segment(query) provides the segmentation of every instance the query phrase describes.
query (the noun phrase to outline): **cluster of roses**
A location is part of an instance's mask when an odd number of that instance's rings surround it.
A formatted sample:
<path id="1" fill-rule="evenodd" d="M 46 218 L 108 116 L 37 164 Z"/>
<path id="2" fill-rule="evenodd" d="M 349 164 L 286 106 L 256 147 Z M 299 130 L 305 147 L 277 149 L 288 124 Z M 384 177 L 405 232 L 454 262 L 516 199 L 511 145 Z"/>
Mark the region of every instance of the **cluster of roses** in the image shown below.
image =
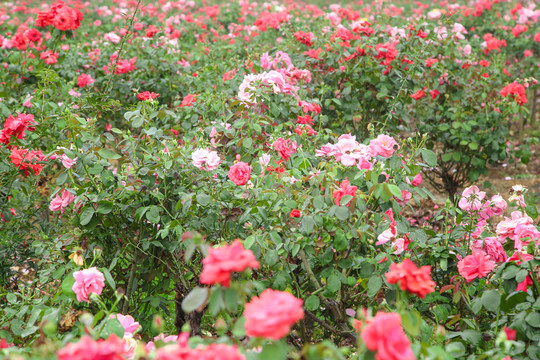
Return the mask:
<path id="1" fill-rule="evenodd" d="M 29 176 L 30 170 L 37 176 L 41 173 L 43 166 L 40 162 L 44 161 L 45 157 L 41 151 L 37 150 L 31 150 L 15 146 L 12 145 L 12 142 L 25 137 L 25 130 L 34 131 L 36 122 L 33 115 L 27 114 L 19 113 L 17 117 L 9 116 L 4 123 L 3 128 L 0 133 L 0 143 L 5 145 L 11 150 L 10 161 L 20 170 L 24 170 L 25 176 Z"/>
<path id="2" fill-rule="evenodd" d="M 46 27 L 51 25 L 55 28 L 62 31 L 73 30 L 78 29 L 83 18 L 83 14 L 79 10 L 68 7 L 62 0 L 58 0 L 56 3 L 52 4 L 49 10 L 39 12 L 35 24 L 39 27 Z"/>
<path id="3" fill-rule="evenodd" d="M 244 316 L 246 320 L 245 327 L 247 336 L 267 338 L 277 340 L 282 338 L 288 334 L 292 325 L 303 318 L 302 301 L 289 293 L 275 290 L 267 289 L 258 297 L 254 297 L 245 307 Z M 219 284 L 226 287 L 230 285 L 231 276 L 233 272 L 241 272 L 247 269 L 258 269 L 260 265 L 251 251 L 244 248 L 240 240 L 235 240 L 232 245 L 227 245 L 217 248 L 210 248 L 207 256 L 203 261 L 203 268 L 200 278 L 201 283 L 210 285 Z"/>
<path id="4" fill-rule="evenodd" d="M 356 141 L 356 137 L 349 134 L 339 136 L 337 144 L 329 144 L 323 145 L 321 149 L 316 149 L 316 156 L 334 156 L 335 160 L 346 166 L 356 166 L 360 169 L 365 169 L 369 170 L 373 168 L 374 163 L 373 158 L 380 156 L 384 158 L 390 157 L 399 147 L 395 140 L 390 136 L 382 134 L 375 139 L 371 140 L 369 146 Z"/>
<path id="5" fill-rule="evenodd" d="M 463 193 L 458 205 L 461 209 L 467 212 L 473 217 L 477 218 L 476 229 L 471 235 L 472 241 L 470 246 L 473 253 L 458 261 L 458 271 L 469 283 L 476 278 L 481 278 L 486 276 L 495 268 L 496 264 L 512 261 L 520 262 L 529 260 L 533 257 L 525 253 L 526 248 L 532 241 L 537 247 L 540 243 L 540 232 L 534 224 L 532 219 L 524 212 L 525 204 L 523 196 L 525 189 L 517 184 L 513 189 L 514 194 L 510 197 L 509 201 L 516 201 L 521 210 L 512 212 L 510 218 L 506 217 L 496 225 L 495 236 L 479 237 L 487 228 L 487 222 L 491 217 L 503 215 L 507 207 L 506 201 L 499 195 L 494 195 L 488 202 L 485 192 L 481 191 L 475 186 L 468 187 Z M 503 245 L 509 240 L 513 241 L 515 252 L 509 258 Z M 517 290 L 526 290 L 531 280 L 528 276 L 525 280 L 519 284 Z"/>
<path id="6" fill-rule="evenodd" d="M 239 88 L 238 98 L 242 101 L 249 103 L 258 103 L 254 95 L 258 88 L 269 88 L 275 94 L 282 93 L 288 95 L 296 94 L 298 88 L 296 85 L 299 80 L 303 80 L 308 84 L 311 80 L 311 73 L 307 70 L 302 70 L 295 67 L 292 63 L 290 57 L 286 52 L 278 51 L 273 59 L 266 52 L 262 55 L 260 61 L 261 67 L 267 71 L 257 74 L 250 74 L 245 76 Z"/>

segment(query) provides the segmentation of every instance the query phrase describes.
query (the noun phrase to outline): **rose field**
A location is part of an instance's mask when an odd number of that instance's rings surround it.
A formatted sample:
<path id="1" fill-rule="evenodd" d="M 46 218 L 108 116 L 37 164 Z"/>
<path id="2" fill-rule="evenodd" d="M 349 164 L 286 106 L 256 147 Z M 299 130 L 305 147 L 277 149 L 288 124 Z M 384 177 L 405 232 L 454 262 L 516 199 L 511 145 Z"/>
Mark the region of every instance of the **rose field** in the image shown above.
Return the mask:
<path id="1" fill-rule="evenodd" d="M 16 0 L 0 2 L 0 359 L 21 360 L 395 360 L 434 359 L 540 360 L 540 84 L 540 4 L 535 0 L 281 0 L 269 1 L 231 0 Z"/>

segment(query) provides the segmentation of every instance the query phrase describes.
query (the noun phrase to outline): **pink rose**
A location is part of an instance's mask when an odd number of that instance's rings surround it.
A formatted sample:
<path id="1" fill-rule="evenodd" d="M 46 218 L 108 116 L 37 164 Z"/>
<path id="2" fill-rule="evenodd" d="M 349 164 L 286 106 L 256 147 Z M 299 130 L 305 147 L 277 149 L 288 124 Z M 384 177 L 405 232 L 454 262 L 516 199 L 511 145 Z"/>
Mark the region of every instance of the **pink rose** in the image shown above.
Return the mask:
<path id="1" fill-rule="evenodd" d="M 76 295 L 79 302 L 90 302 L 89 299 L 90 294 L 95 293 L 99 296 L 101 294 L 105 284 L 104 280 L 104 276 L 96 267 L 92 267 L 92 268 L 81 270 L 74 273 L 75 282 L 72 288 Z"/>
<path id="2" fill-rule="evenodd" d="M 258 297 L 254 297 L 251 302 L 246 304 L 244 314 L 245 320 L 245 328 L 247 336 L 266 338 L 278 340 L 286 336 L 293 325 L 304 317 L 304 312 L 302 308 L 303 301 L 295 297 L 290 293 L 271 289 L 267 289 Z"/>
<path id="3" fill-rule="evenodd" d="M 482 200 L 486 197 L 486 193 L 479 190 L 478 186 L 471 186 L 463 190 L 462 197 L 457 205 L 463 210 L 470 211 L 479 211 L 482 207 Z"/>
<path id="4" fill-rule="evenodd" d="M 400 314 L 394 313 L 390 313 L 378 312 L 367 324 L 361 332 L 361 336 L 368 349 L 372 351 L 376 351 L 375 360 L 409 360 L 416 359 L 410 347 L 411 344 L 402 327 Z"/>
<path id="5" fill-rule="evenodd" d="M 378 155 L 386 158 L 391 156 L 399 147 L 395 140 L 391 137 L 387 135 L 381 134 L 376 139 L 372 139 L 369 146 L 374 154 L 373 157 Z"/>
<path id="6" fill-rule="evenodd" d="M 495 263 L 489 259 L 489 257 L 482 251 L 474 251 L 472 255 L 467 256 L 458 262 L 458 270 L 460 275 L 461 275 L 469 282 L 473 281 L 476 277 L 481 278 L 487 276 L 495 266 Z"/>
<path id="7" fill-rule="evenodd" d="M 49 208 L 52 211 L 61 211 L 61 213 L 63 213 L 65 208 L 75 200 L 75 196 L 69 191 L 68 190 L 64 190 L 63 189 L 61 197 L 58 193 L 56 196 L 51 202 Z"/>
<path id="8" fill-rule="evenodd" d="M 238 186 L 245 185 L 250 178 L 251 170 L 250 166 L 244 162 L 238 162 L 231 167 L 228 174 L 229 179 L 234 182 Z"/>

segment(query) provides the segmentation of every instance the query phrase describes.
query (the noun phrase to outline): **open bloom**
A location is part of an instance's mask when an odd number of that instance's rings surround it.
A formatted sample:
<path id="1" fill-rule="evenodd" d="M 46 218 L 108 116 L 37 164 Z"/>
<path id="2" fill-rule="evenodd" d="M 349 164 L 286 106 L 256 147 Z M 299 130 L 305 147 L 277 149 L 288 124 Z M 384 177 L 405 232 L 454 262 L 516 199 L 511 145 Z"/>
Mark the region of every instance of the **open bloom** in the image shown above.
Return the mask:
<path id="1" fill-rule="evenodd" d="M 69 191 L 67 190 L 63 190 L 61 196 L 58 193 L 56 196 L 51 202 L 49 208 L 52 211 L 61 211 L 61 213 L 63 213 L 65 208 L 75 200 L 75 196 Z"/>
<path id="2" fill-rule="evenodd" d="M 457 205 L 463 210 L 470 211 L 479 211 L 482 207 L 482 201 L 486 197 L 486 193 L 479 190 L 478 186 L 471 186 L 463 190 L 462 197 Z"/>
<path id="3" fill-rule="evenodd" d="M 211 151 L 207 149 L 199 149 L 194 151 L 192 155 L 192 162 L 194 166 L 202 170 L 206 170 L 211 171 L 216 169 L 221 162 L 221 160 L 218 155 L 216 151 Z"/>
<path id="4" fill-rule="evenodd" d="M 266 338 L 278 340 L 287 335 L 293 325 L 304 317 L 304 312 L 302 308 L 302 300 L 295 297 L 290 293 L 271 289 L 267 289 L 258 297 L 254 297 L 251 302 L 245 305 L 244 316 L 246 320 L 245 324 L 245 328 L 247 336 Z"/>
<path id="5" fill-rule="evenodd" d="M 210 248 L 208 251 L 208 256 L 203 259 L 203 269 L 200 276 L 200 283 L 209 285 L 218 284 L 228 287 L 230 283 L 231 276 L 233 272 L 241 272 L 249 268 L 258 269 L 260 265 L 251 250 L 246 250 L 240 240 L 236 239 L 232 244 L 217 248 Z"/>
<path id="6" fill-rule="evenodd" d="M 482 278 L 486 276 L 492 271 L 496 264 L 482 251 L 474 251 L 472 255 L 467 256 L 458 262 L 458 268 L 459 274 L 463 276 L 468 282 L 472 282 L 476 278 Z"/>
<path id="7" fill-rule="evenodd" d="M 238 162 L 231 167 L 228 174 L 229 179 L 238 186 L 245 185 L 248 181 L 250 179 L 251 171 L 249 164 L 242 162 Z"/>
<path id="8" fill-rule="evenodd" d="M 411 345 L 410 341 L 403 331 L 400 314 L 394 313 L 390 313 L 378 312 L 368 323 L 361 332 L 361 336 L 368 349 L 372 351 L 376 351 L 375 360 L 413 360 L 415 357 L 410 347 Z"/>
<path id="9" fill-rule="evenodd" d="M 399 149 L 399 146 L 393 137 L 387 135 L 381 134 L 377 138 L 370 141 L 370 147 L 374 156 L 378 155 L 387 158 L 393 154 L 395 150 Z"/>
<path id="10" fill-rule="evenodd" d="M 92 268 L 81 270 L 74 273 L 75 282 L 72 288 L 76 295 L 79 302 L 90 302 L 89 299 L 90 294 L 95 293 L 100 296 L 105 285 L 103 272 L 98 271 L 96 267 L 92 267 Z"/>
<path id="11" fill-rule="evenodd" d="M 400 264 L 391 264 L 389 272 L 385 275 L 388 281 L 388 283 L 393 284 L 399 283 L 401 289 L 417 295 L 421 298 L 435 290 L 435 283 L 431 278 L 430 274 L 431 268 L 430 266 L 423 266 L 419 268 L 409 259 L 407 258 Z"/>

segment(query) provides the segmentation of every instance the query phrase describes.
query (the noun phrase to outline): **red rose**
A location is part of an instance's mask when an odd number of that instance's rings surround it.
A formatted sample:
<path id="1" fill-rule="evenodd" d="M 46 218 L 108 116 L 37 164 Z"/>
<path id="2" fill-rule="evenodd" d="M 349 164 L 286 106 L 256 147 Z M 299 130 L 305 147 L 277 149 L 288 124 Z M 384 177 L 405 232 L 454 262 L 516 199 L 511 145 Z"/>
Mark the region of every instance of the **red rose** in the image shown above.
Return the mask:
<path id="1" fill-rule="evenodd" d="M 430 274 L 431 266 L 423 266 L 418 269 L 410 259 L 406 259 L 400 264 L 392 264 L 390 267 L 390 271 L 385 275 L 389 284 L 394 284 L 399 283 L 401 289 L 417 295 L 421 298 L 435 290 L 435 282 L 432 281 Z"/>
<path id="2" fill-rule="evenodd" d="M 290 213 L 290 217 L 293 218 L 299 218 L 301 216 L 301 212 L 297 209 L 293 209 Z"/>

